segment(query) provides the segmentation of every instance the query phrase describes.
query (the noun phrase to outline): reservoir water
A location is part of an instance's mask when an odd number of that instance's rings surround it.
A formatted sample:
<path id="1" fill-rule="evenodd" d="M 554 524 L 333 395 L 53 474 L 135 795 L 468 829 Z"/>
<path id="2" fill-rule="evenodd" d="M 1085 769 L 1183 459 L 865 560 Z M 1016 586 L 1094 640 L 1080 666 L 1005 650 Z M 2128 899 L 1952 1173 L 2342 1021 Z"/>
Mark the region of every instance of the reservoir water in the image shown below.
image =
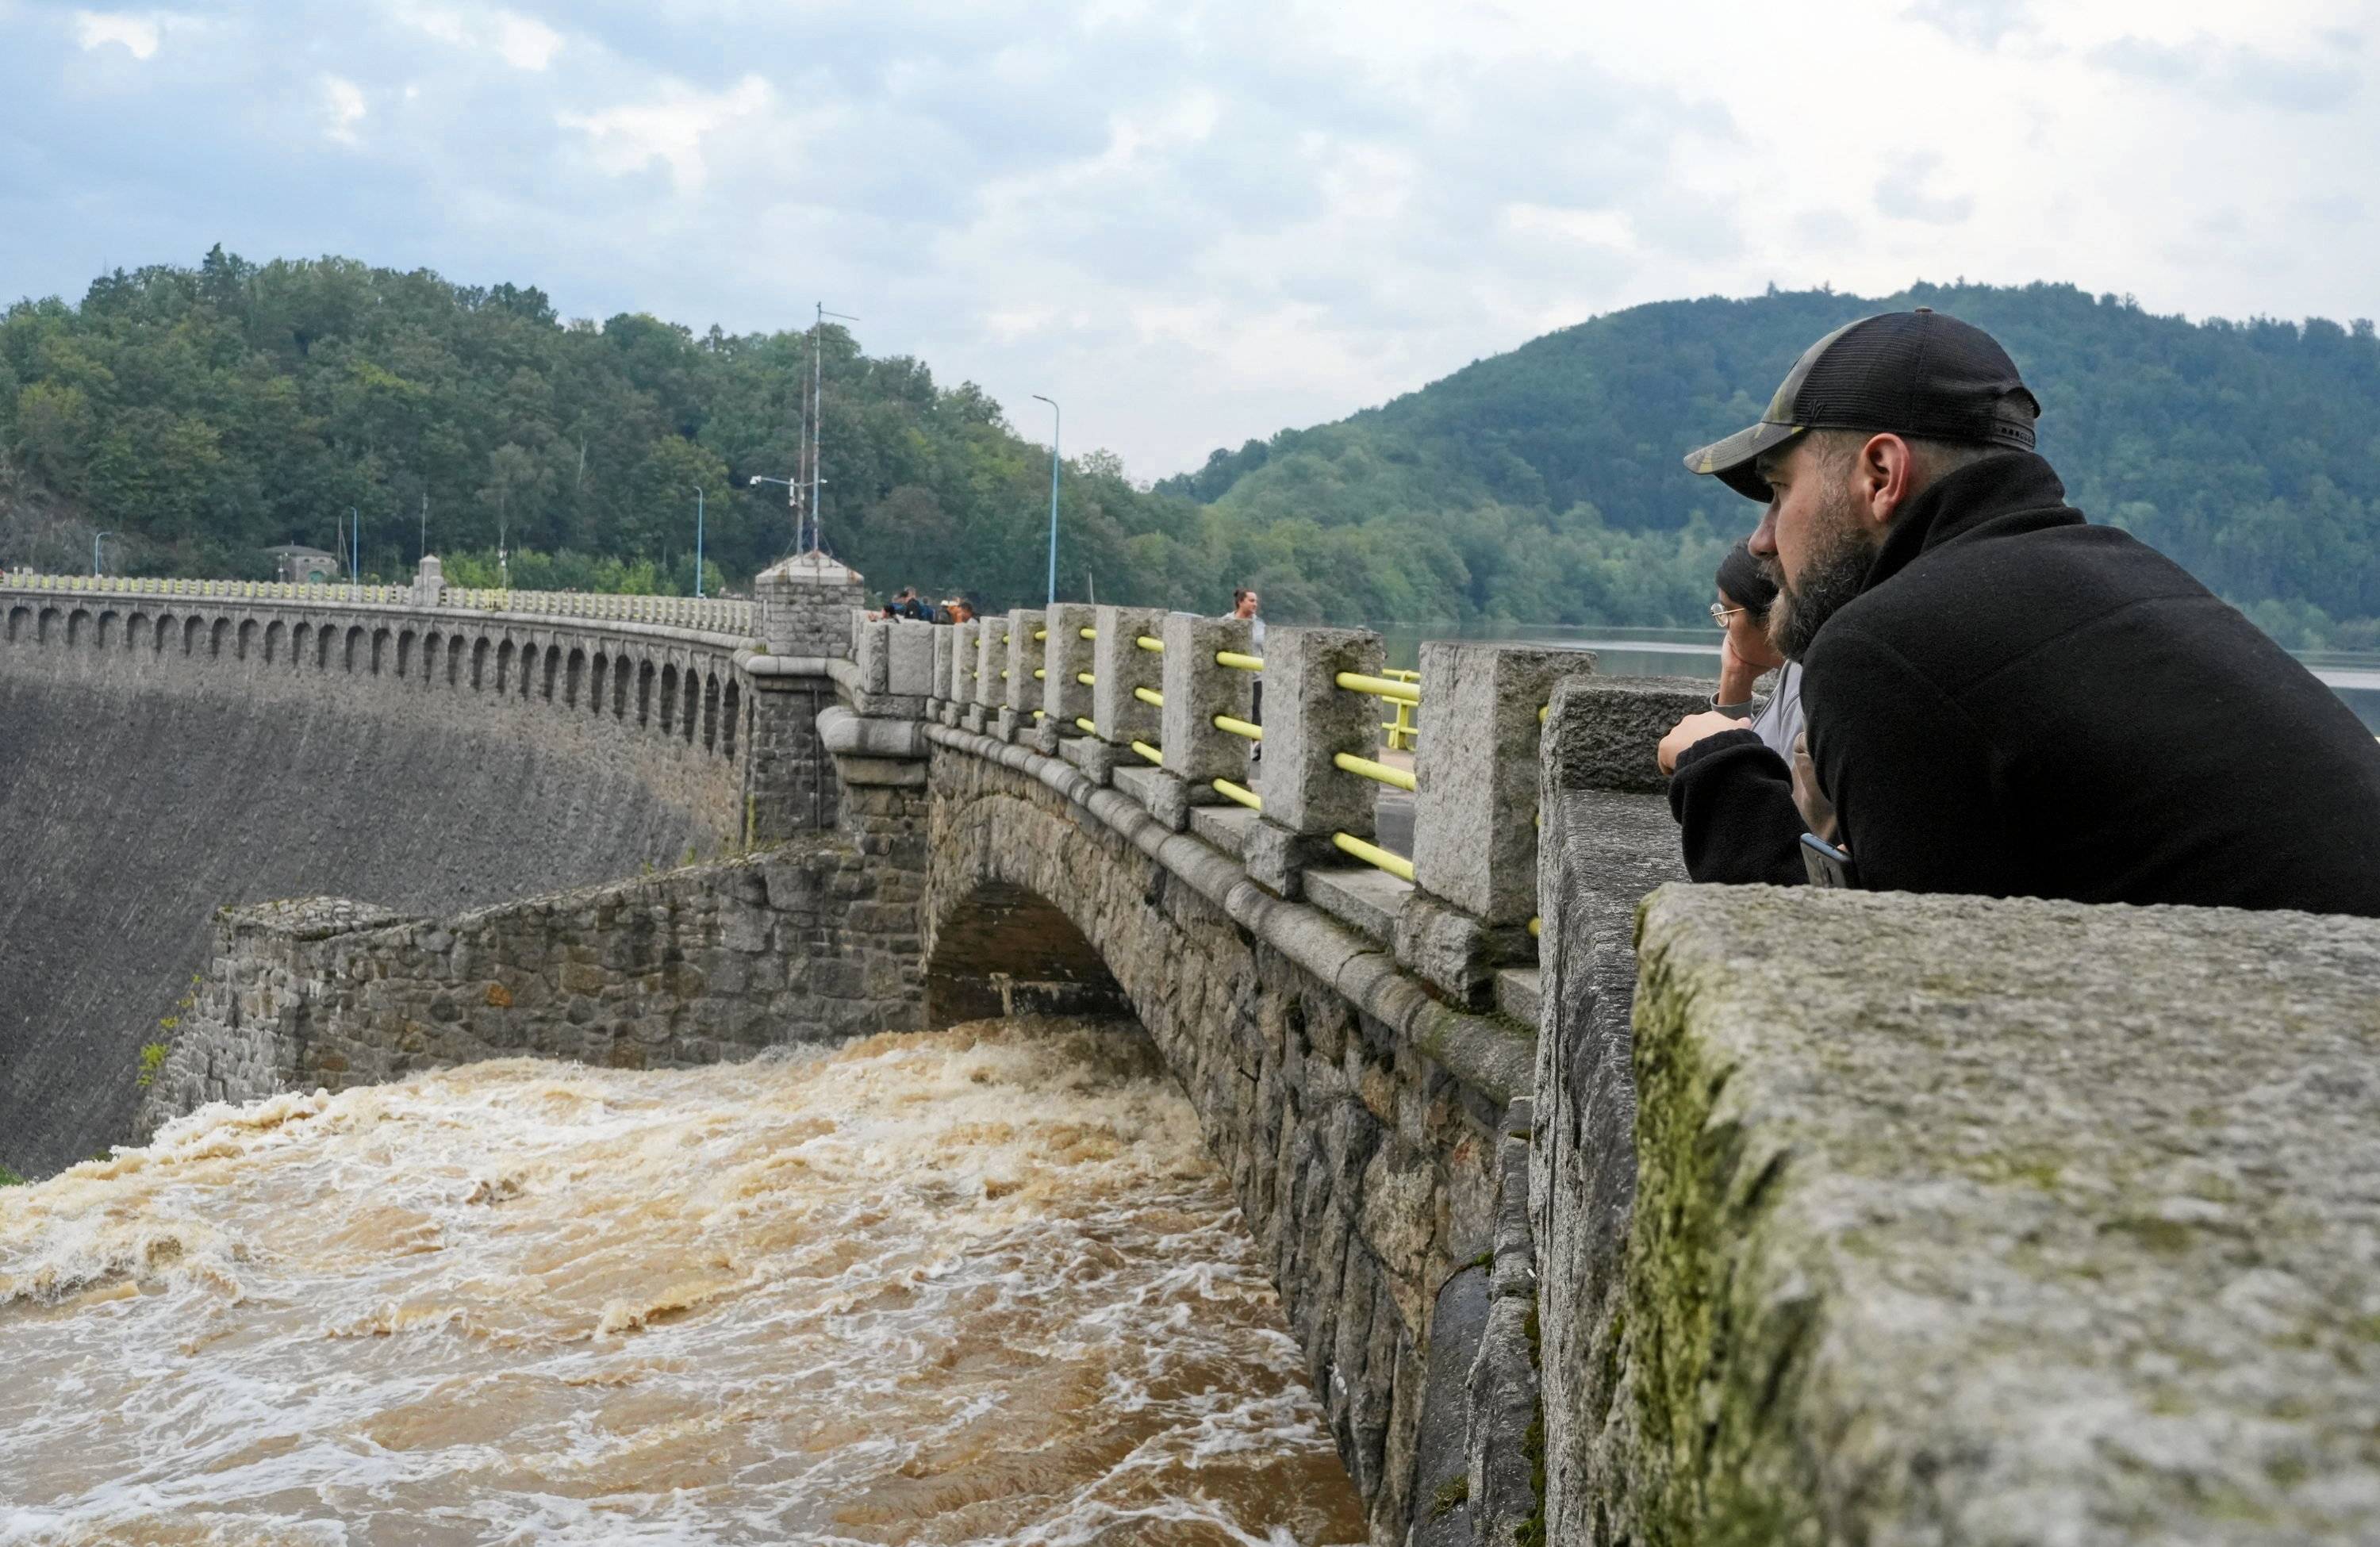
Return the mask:
<path id="1" fill-rule="evenodd" d="M 1195 1115 L 1136 1028 L 1067 1022 L 992 1022 L 695 1070 L 645 1073 L 505 1060 L 326 1097 L 295 1094 L 181 1119 L 152 1144 L 0 1196 L 0 1543 L 637 1543 L 1305 1544 L 1361 1542 L 1365 1527 L 1256 1248 L 1200 1141 Z"/>

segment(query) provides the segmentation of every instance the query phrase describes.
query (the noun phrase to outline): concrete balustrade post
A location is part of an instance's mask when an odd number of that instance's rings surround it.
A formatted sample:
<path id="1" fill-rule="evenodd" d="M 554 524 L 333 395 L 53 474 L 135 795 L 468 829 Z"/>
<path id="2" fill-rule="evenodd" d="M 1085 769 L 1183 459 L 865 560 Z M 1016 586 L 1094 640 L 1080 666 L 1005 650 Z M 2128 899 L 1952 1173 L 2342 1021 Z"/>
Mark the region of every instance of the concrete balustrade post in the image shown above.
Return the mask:
<path id="1" fill-rule="evenodd" d="M 1104 784 L 1112 764 L 1111 749 L 1085 734 L 1077 721 L 1089 719 L 1093 709 L 1092 688 L 1079 681 L 1079 675 L 1093 671 L 1093 643 L 1080 637 L 1083 629 L 1095 627 L 1095 608 L 1084 603 L 1059 603 L 1050 608 L 1045 622 L 1047 636 L 1042 662 L 1045 673 L 1040 749 L 1046 754 L 1062 754 L 1099 783 Z"/>
<path id="2" fill-rule="evenodd" d="M 953 664 L 950 697 L 953 702 L 944 716 L 944 724 L 955 726 L 964 724 L 965 714 L 975 702 L 975 674 L 978 668 L 980 619 L 953 625 Z"/>
<path id="3" fill-rule="evenodd" d="M 926 717 L 948 724 L 946 713 L 953 702 L 951 688 L 953 666 L 954 628 L 948 624 L 927 625 L 931 634 L 931 668 L 930 689 L 926 706 Z"/>
<path id="4" fill-rule="evenodd" d="M 1260 792 L 1264 810 L 1247 833 L 1244 856 L 1251 880 L 1285 899 L 1302 895 L 1302 871 L 1336 856 L 1330 836 L 1338 831 L 1368 840 L 1375 833 L 1375 785 L 1334 766 L 1337 753 L 1375 756 L 1380 720 L 1378 700 L 1338 688 L 1335 679 L 1342 673 L 1376 676 L 1386 662 L 1381 637 L 1368 630 L 1275 627 L 1269 630 L 1264 673 L 1266 722 Z"/>
<path id="5" fill-rule="evenodd" d="M 972 680 L 973 693 L 970 713 L 962 721 L 967 729 L 985 735 L 996 729 L 997 715 L 1006 689 L 1000 675 L 1005 666 L 1009 632 L 1009 621 L 1004 615 L 993 615 L 980 618 L 977 644 L 976 675 Z"/>
<path id="6" fill-rule="evenodd" d="M 1160 747 L 1165 757 L 1162 771 L 1148 787 L 1148 810 L 1175 831 L 1186 829 L 1193 806 L 1225 803 L 1213 786 L 1218 777 L 1243 784 L 1249 778 L 1250 741 L 1215 727 L 1218 714 L 1246 721 L 1252 710 L 1254 674 L 1218 665 L 1217 652 L 1253 653 L 1249 622 L 1175 612 L 1165 616 L 1162 627 Z"/>
<path id="7" fill-rule="evenodd" d="M 856 711 L 865 716 L 915 718 L 922 714 L 927 693 L 932 688 L 933 641 L 928 630 L 912 623 L 890 619 L 863 623 L 858 637 L 857 682 L 854 694 Z"/>
<path id="8" fill-rule="evenodd" d="M 1135 696 L 1135 688 L 1161 694 L 1162 654 L 1141 648 L 1135 641 L 1141 637 L 1158 638 L 1165 615 L 1160 609 L 1101 606 L 1097 609 L 1092 717 L 1100 739 L 1114 750 L 1111 780 L 1146 808 L 1152 803 L 1152 787 L 1160 777 L 1155 765 L 1133 749 L 1132 742 L 1154 745 L 1162 732 L 1160 709 Z"/>
<path id="9" fill-rule="evenodd" d="M 1414 856 L 1415 893 L 1399 912 L 1394 937 L 1398 960 L 1463 1005 L 1485 1005 L 1500 968 L 1534 962 L 1536 947 L 1525 926 L 1536 912 L 1540 712 L 1564 678 L 1591 676 L 1597 664 L 1592 653 L 1535 646 L 1431 642 L 1421 647 L 1423 728 L 1416 754 Z"/>
<path id="10" fill-rule="evenodd" d="M 1038 723 L 1033 713 L 1041 705 L 1041 683 L 1034 677 L 1043 655 L 1042 642 L 1034 637 L 1044 627 L 1042 611 L 1019 608 L 1008 614 L 1007 644 L 1003 664 L 1002 705 L 995 730 L 1000 739 L 1013 742 L 1026 738 Z"/>

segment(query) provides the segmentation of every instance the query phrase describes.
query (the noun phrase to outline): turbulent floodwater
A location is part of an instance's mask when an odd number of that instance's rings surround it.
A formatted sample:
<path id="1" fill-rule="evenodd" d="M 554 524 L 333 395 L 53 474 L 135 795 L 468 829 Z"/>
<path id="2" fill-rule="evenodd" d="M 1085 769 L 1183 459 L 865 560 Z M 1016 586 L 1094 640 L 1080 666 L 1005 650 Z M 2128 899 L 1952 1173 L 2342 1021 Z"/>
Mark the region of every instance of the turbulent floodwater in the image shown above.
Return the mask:
<path id="1" fill-rule="evenodd" d="M 950 1032 L 876 1038 L 827 1054 L 665 1074 L 515 1061 L 486 1064 L 328 1098 L 293 1095 L 185 1118 L 141 1150 L 0 1197 L 0 1542 L 266 1542 L 1338 1543 L 1362 1541 L 1364 1528 L 1253 1244 L 1144 1036 L 1111 1027 L 988 1023 Z"/>

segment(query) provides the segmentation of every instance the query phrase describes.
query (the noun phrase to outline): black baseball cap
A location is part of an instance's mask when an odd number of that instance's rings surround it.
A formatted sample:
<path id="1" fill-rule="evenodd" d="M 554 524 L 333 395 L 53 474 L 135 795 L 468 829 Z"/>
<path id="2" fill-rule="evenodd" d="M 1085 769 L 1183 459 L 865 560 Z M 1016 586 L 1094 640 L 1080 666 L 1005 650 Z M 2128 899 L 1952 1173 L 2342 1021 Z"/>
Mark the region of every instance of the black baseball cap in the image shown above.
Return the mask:
<path id="1" fill-rule="evenodd" d="M 1755 470 L 1756 457 L 1811 430 L 1838 428 L 2031 450 L 2041 405 L 2022 384 L 2012 359 L 1990 335 L 1960 320 L 1922 308 L 1876 315 L 1845 325 L 1811 345 L 1797 360 L 1757 423 L 1686 456 L 1688 470 L 1716 477 L 1742 494 L 1766 503 L 1771 491 Z"/>

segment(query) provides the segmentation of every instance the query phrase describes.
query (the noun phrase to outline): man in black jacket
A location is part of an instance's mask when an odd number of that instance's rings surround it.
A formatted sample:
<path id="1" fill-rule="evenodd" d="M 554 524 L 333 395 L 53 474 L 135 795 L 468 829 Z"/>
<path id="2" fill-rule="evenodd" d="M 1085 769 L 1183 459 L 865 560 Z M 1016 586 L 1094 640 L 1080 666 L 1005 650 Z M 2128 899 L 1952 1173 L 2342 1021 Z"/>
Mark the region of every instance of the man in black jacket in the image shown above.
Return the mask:
<path id="1" fill-rule="evenodd" d="M 1689 457 L 1686 463 L 1767 506 L 1751 548 L 1772 564 L 1781 587 L 1770 627 L 1784 654 L 1802 661 L 1809 753 L 1860 883 L 1868 888 L 2278 908 L 2380 916 L 2380 747 L 2338 698 L 2239 613 L 2129 533 L 2087 523 L 2033 445 L 2038 406 L 1997 343 L 1972 326 L 1922 309 L 1852 323 L 1805 351 L 1759 423 Z M 1719 716 L 1684 720 L 1662 744 L 1695 879 L 1786 881 L 1802 824 L 1783 761 Z"/>

